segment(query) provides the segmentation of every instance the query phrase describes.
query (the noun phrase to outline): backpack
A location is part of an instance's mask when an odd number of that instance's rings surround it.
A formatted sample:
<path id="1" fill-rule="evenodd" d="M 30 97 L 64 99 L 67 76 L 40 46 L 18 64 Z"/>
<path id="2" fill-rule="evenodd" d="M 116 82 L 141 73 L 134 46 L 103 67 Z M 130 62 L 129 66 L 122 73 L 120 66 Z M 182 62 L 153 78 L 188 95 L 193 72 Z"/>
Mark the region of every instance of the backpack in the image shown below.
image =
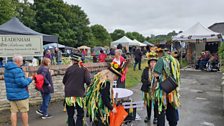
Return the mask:
<path id="1" fill-rule="evenodd" d="M 38 74 L 34 76 L 35 84 L 35 89 L 39 91 L 42 91 L 43 89 L 44 80 L 44 76 L 42 74 Z"/>

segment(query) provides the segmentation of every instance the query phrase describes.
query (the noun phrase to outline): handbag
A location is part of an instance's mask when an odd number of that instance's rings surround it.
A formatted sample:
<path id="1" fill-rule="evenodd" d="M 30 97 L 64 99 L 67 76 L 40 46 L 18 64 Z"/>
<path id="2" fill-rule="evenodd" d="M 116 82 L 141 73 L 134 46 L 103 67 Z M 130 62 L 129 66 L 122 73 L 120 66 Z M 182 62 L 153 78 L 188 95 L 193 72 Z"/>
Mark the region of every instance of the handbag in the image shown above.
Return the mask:
<path id="1" fill-rule="evenodd" d="M 162 89 L 164 91 L 168 94 L 177 88 L 178 84 L 177 86 L 176 80 L 173 78 L 173 74 L 171 68 L 172 70 L 171 65 L 171 61 L 169 65 L 170 65 L 170 75 L 167 73 L 166 72 L 167 77 L 160 85 L 160 86 Z"/>

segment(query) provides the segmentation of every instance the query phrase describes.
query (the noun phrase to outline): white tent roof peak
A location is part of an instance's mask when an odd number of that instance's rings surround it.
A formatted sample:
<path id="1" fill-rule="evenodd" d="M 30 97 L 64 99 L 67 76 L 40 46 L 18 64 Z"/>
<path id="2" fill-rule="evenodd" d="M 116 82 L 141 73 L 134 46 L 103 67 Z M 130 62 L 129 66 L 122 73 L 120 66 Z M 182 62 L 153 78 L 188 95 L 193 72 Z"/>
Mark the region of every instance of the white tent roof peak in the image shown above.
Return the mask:
<path id="1" fill-rule="evenodd" d="M 133 41 L 139 44 L 139 46 L 148 46 L 146 44 L 142 43 L 135 39 Z"/>
<path id="2" fill-rule="evenodd" d="M 119 44 L 131 46 L 137 46 L 140 44 L 132 40 L 125 36 L 123 36 L 123 37 L 115 41 L 111 42 L 111 46 L 114 47 L 115 47 Z"/>
<path id="3" fill-rule="evenodd" d="M 218 35 L 219 35 L 221 34 L 213 31 L 212 31 L 209 29 L 205 27 L 199 23 L 197 23 L 188 29 L 177 35 L 172 37 L 173 40 L 184 41 L 200 40 L 206 39 L 210 41 L 218 41 Z"/>
<path id="4" fill-rule="evenodd" d="M 202 36 L 206 35 L 210 35 L 214 34 L 215 35 L 219 34 L 219 33 L 211 31 L 211 30 L 205 27 L 201 24 L 199 22 L 197 23 L 182 33 L 181 33 L 177 36 L 185 35 L 183 36 L 188 36 L 197 35 L 199 36 L 204 35 Z"/>
<path id="5" fill-rule="evenodd" d="M 123 37 L 113 42 L 116 42 L 114 43 L 119 42 L 125 43 L 128 42 L 134 42 L 132 40 L 125 36 L 123 36 Z"/>

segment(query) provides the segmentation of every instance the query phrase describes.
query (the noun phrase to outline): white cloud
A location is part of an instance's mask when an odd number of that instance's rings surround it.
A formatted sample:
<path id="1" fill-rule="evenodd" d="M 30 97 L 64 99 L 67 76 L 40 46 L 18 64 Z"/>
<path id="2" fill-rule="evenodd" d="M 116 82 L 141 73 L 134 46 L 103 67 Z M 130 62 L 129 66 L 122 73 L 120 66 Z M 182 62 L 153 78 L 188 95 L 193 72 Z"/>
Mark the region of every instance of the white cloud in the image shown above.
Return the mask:
<path id="1" fill-rule="evenodd" d="M 123 29 L 127 31 L 136 31 L 141 33 L 145 35 L 156 34 L 160 34 L 167 33 L 173 30 L 184 30 L 190 27 L 196 23 L 199 22 L 208 27 L 209 26 L 216 22 L 224 22 L 224 15 L 222 8 L 224 4 L 224 0 L 163 0 L 65 0 L 67 3 L 81 6 L 82 8 L 87 14 L 90 20 L 91 24 L 101 24 L 105 26 L 110 32 L 117 28 Z"/>

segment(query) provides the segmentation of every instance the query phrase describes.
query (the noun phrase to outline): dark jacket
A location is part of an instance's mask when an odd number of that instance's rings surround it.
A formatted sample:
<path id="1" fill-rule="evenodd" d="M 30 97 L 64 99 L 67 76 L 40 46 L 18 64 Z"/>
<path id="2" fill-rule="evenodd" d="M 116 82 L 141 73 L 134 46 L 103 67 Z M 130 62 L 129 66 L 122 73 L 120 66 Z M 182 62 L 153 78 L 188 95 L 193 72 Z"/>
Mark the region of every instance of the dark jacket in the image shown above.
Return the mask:
<path id="1" fill-rule="evenodd" d="M 54 93 L 54 88 L 51 74 L 49 70 L 50 69 L 46 67 L 41 65 L 37 71 L 37 74 L 42 74 L 44 77 L 43 91 L 40 92 L 45 93 L 47 94 L 50 93 Z"/>
<path id="2" fill-rule="evenodd" d="M 4 77 L 6 88 L 7 99 L 10 101 L 14 101 L 21 100 L 29 98 L 28 87 L 28 86 L 32 81 L 32 79 L 28 78 L 26 78 L 22 69 L 18 67 L 15 63 L 11 62 L 10 62 L 5 65 Z"/>
<path id="3" fill-rule="evenodd" d="M 134 52 L 135 60 L 140 61 L 142 58 L 142 54 L 140 50 L 141 49 L 138 49 Z"/>
<path id="4" fill-rule="evenodd" d="M 65 86 L 65 90 L 64 88 L 65 93 L 65 97 L 69 97 L 74 96 L 79 97 L 83 97 L 85 92 L 84 84 L 90 85 L 91 80 L 89 70 L 88 72 L 87 68 L 83 67 L 79 67 L 79 65 L 77 64 L 75 64 L 71 66 L 67 69 L 63 79 L 63 83 Z"/>
<path id="5" fill-rule="evenodd" d="M 111 100 L 110 87 L 110 83 L 111 82 L 107 81 L 105 87 L 104 87 L 100 90 L 102 101 L 103 99 L 103 104 L 110 110 L 114 109 L 113 108 L 112 104 L 111 103 L 112 101 Z"/>
<path id="6" fill-rule="evenodd" d="M 149 79 L 149 69 L 150 71 L 149 67 L 146 67 L 143 71 L 141 78 L 142 85 L 141 90 L 144 92 L 148 92 L 151 85 L 151 83 Z"/>

